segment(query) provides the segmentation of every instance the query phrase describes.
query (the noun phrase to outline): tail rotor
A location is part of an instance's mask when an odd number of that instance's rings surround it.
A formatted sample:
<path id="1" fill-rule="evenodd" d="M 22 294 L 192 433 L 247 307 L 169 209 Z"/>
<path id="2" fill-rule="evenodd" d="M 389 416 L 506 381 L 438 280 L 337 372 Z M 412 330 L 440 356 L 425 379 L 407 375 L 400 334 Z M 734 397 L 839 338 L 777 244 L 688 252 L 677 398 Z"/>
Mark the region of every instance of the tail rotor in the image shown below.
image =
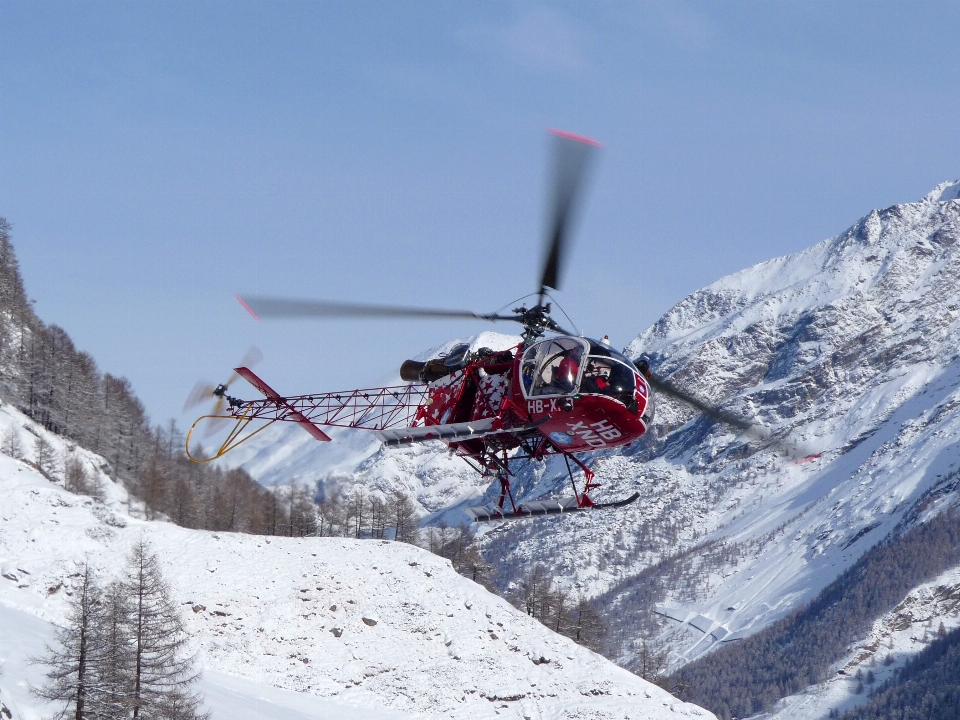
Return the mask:
<path id="1" fill-rule="evenodd" d="M 229 423 L 231 416 L 223 414 L 226 407 L 226 393 L 229 388 L 240 376 L 234 371 L 225 383 L 215 384 L 203 379 L 197 382 L 187 397 L 183 408 L 183 412 L 213 401 L 213 405 L 208 407 L 208 411 L 203 415 L 210 418 L 203 433 L 205 438 L 215 435 Z M 237 366 L 252 368 L 264 359 L 263 353 L 258 347 L 252 346 L 247 351 Z"/>

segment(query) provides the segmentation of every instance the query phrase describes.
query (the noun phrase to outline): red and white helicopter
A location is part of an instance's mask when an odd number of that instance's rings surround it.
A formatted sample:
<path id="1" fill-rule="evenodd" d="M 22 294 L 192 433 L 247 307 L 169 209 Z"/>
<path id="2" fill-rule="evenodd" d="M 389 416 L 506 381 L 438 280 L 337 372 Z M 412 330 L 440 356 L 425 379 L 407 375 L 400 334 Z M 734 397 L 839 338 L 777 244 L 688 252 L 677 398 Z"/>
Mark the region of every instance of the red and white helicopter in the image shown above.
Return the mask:
<path id="1" fill-rule="evenodd" d="M 216 397 L 217 409 L 195 421 L 187 436 L 187 456 L 200 463 L 215 460 L 276 421 L 296 422 L 319 441 L 331 441 L 323 426 L 357 428 L 373 431 L 386 447 L 441 440 L 478 472 L 498 479 L 501 491 L 496 504 L 471 508 L 466 511 L 477 521 L 520 518 L 623 506 L 638 499 L 639 493 L 614 502 L 595 502 L 590 494 L 600 485 L 577 454 L 632 444 L 648 430 L 654 413 L 652 388 L 672 395 L 719 420 L 748 431 L 750 423 L 707 406 L 652 374 L 646 360 L 632 361 L 611 347 L 606 337 L 598 342 L 563 329 L 550 316 L 548 289 L 557 289 L 568 237 L 582 184 L 599 144 L 591 139 L 554 130 L 556 168 L 551 218 L 536 304 L 503 314 L 245 296 L 237 298 L 253 317 L 315 317 L 466 318 L 518 322 L 523 328 L 521 343 L 505 352 L 459 344 L 443 357 L 423 362 L 408 360 L 400 368 L 404 385 L 289 396 L 279 394 L 245 365 L 234 370 L 265 397 L 245 401 L 228 395 L 228 384 L 196 386 L 187 405 Z M 510 479 L 521 461 L 540 460 L 550 455 L 564 456 L 573 489 L 572 498 L 518 503 L 512 494 Z M 234 425 L 212 457 L 198 457 L 191 453 L 191 438 L 200 422 L 234 420 Z M 583 483 L 578 487 L 573 469 L 583 471 Z"/>

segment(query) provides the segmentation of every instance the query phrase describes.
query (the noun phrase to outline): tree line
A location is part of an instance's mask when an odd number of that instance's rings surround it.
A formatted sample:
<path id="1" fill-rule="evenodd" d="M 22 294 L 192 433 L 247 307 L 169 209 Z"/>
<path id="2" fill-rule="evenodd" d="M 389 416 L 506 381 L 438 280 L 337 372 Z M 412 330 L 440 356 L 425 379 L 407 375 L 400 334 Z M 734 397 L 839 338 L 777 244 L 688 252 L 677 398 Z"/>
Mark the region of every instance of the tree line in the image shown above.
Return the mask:
<path id="1" fill-rule="evenodd" d="M 511 603 L 555 632 L 565 636 L 586 647 L 598 652 L 603 649 L 603 642 L 607 633 L 607 625 L 597 607 L 582 591 L 557 582 L 556 577 L 547 571 L 544 565 L 534 562 L 507 592 L 506 597 Z"/>
<path id="2" fill-rule="evenodd" d="M 872 548 L 808 604 L 752 636 L 723 646 L 715 652 L 684 666 L 670 680 L 682 687 L 681 698 L 707 708 L 724 720 L 771 710 L 778 700 L 826 679 L 833 664 L 845 655 L 850 644 L 863 636 L 877 618 L 893 609 L 911 589 L 960 564 L 960 511 L 952 508 L 901 534 L 889 537 Z"/>
<path id="3" fill-rule="evenodd" d="M 77 349 L 64 329 L 43 323 L 36 315 L 26 293 L 12 241 L 10 224 L 0 217 L 0 399 L 9 402 L 47 430 L 102 456 L 109 465 L 99 468 L 88 468 L 71 452 L 59 458 L 41 435 L 26 448 L 12 429 L 0 441 L 0 452 L 28 461 L 49 479 L 60 482 L 70 491 L 96 496 L 101 494 L 96 482 L 100 470 L 122 483 L 139 502 L 147 519 L 164 517 L 186 528 L 292 536 L 330 535 L 365 537 L 390 537 L 414 542 L 419 521 L 412 499 L 400 492 L 386 498 L 355 492 L 345 498 L 335 494 L 318 505 L 308 489 L 293 484 L 270 490 L 260 485 L 243 469 L 225 469 L 191 462 L 184 453 L 184 437 L 172 420 L 165 426 L 152 426 L 128 379 L 100 372 L 92 356 Z"/>
<path id="4" fill-rule="evenodd" d="M 136 397 L 127 379 L 100 373 L 91 355 L 77 350 L 66 331 L 55 325 L 46 325 L 37 317 L 27 296 L 10 236 L 11 225 L 0 217 L 0 398 L 13 404 L 46 429 L 67 438 L 105 457 L 117 474 L 135 475 L 145 459 L 150 428 L 143 406 Z"/>
<path id="5" fill-rule="evenodd" d="M 945 633 L 941 622 L 941 631 L 933 642 L 872 693 L 866 704 L 840 715 L 836 713 L 831 717 L 840 717 L 844 720 L 883 720 L 889 718 L 899 718 L 903 720 L 954 720 L 960 713 L 960 636 L 960 628 Z"/>
<path id="6" fill-rule="evenodd" d="M 200 676 L 194 669 L 194 659 L 188 652 L 188 639 L 183 623 L 161 571 L 159 560 L 143 539 L 133 545 L 121 579 L 103 586 L 88 563 L 81 567 L 70 603 L 67 624 L 57 630 L 55 642 L 38 661 L 46 666 L 46 683 L 33 691 L 38 697 L 58 704 L 57 719 L 88 720 L 207 720 L 209 716 L 202 709 L 202 698 L 191 688 Z"/>

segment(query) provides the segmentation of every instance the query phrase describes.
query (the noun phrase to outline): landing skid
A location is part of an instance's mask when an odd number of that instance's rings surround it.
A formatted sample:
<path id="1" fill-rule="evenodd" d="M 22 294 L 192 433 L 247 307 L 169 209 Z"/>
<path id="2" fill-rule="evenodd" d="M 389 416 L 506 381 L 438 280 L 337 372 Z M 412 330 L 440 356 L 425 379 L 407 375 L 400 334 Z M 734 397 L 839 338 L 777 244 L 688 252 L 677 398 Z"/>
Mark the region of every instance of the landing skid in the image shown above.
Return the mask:
<path id="1" fill-rule="evenodd" d="M 507 511 L 494 505 L 469 507 L 464 511 L 473 518 L 475 522 L 484 522 L 502 520 L 527 519 L 539 516 L 566 514 L 587 511 L 618 508 L 635 502 L 640 496 L 640 492 L 636 492 L 624 500 L 605 503 L 597 503 L 587 506 L 578 506 L 577 498 L 565 498 L 558 500 L 533 501 L 516 506 L 516 512 Z"/>

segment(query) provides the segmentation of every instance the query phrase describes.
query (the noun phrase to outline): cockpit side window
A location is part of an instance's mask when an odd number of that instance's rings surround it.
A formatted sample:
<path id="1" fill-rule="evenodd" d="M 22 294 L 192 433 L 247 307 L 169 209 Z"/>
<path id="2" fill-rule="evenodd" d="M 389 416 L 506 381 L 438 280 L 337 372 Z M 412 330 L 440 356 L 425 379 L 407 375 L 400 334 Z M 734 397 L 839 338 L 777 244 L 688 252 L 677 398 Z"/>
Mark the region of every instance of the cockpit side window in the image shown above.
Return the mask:
<path id="1" fill-rule="evenodd" d="M 579 392 L 586 394 L 601 394 L 615 397 L 626 404 L 632 402 L 636 386 L 636 382 L 633 368 L 611 356 L 591 356 L 587 360 Z"/>
<path id="2" fill-rule="evenodd" d="M 583 358 L 586 353 L 586 344 L 576 338 L 560 337 L 544 341 L 530 347 L 524 354 L 521 369 L 526 396 L 562 395 L 575 393 L 579 385 Z"/>

